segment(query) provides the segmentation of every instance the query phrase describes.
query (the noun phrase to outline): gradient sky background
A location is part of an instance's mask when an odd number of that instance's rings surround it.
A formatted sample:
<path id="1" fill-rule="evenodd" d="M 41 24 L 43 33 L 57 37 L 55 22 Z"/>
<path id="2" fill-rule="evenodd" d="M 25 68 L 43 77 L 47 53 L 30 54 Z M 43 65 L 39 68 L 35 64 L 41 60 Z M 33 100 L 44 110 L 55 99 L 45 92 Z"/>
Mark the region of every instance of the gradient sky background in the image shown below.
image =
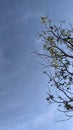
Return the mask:
<path id="1" fill-rule="evenodd" d="M 0 130 L 58 130 L 56 129 L 63 130 L 67 129 L 69 130 L 73 130 L 73 119 L 70 120 L 66 122 L 58 123 L 58 119 L 61 119 L 61 114 L 57 112 L 55 107 L 53 106 L 48 106 L 48 104 L 45 99 L 47 94 L 48 82 L 47 84 L 48 78 L 44 75 L 38 70 L 39 66 L 36 61 L 35 58 L 36 58 L 32 53 L 33 48 L 37 48 L 37 47 L 39 43 L 36 34 L 36 30 L 40 30 L 40 16 L 49 16 L 53 21 L 57 22 L 62 19 L 69 19 L 73 20 L 73 0 L 1 0 L 0 3 Z"/>

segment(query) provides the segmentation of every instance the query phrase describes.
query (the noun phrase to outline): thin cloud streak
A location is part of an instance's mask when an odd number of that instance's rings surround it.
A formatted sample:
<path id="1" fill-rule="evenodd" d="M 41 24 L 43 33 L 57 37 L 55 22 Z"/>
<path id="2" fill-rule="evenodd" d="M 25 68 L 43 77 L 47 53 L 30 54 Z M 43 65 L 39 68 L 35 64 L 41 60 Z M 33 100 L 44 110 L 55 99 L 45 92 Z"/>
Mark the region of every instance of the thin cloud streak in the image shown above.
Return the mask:
<path id="1" fill-rule="evenodd" d="M 31 120 L 30 118 L 29 121 L 25 123 L 22 123 L 17 126 L 16 130 L 21 130 L 25 129 L 29 130 L 33 129 L 31 130 L 38 128 L 39 128 L 40 125 L 43 126 L 43 124 L 47 123 L 48 121 L 49 123 L 53 121 L 55 114 L 55 110 L 49 110 L 51 111 L 47 111 L 39 114 L 32 117 L 31 116 Z"/>

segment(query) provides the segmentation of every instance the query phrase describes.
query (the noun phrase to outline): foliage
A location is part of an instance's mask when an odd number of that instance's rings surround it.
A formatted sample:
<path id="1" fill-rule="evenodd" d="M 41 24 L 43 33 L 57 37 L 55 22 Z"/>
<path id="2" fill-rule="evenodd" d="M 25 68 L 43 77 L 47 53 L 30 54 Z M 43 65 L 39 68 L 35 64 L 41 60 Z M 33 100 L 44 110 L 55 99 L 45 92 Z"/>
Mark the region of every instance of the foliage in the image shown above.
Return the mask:
<path id="1" fill-rule="evenodd" d="M 44 72 L 48 77 L 48 83 L 49 85 L 47 98 L 46 98 L 49 104 L 54 103 L 56 103 L 59 111 L 64 112 L 64 114 L 70 118 L 71 116 L 72 118 L 73 106 L 73 28 L 71 24 L 67 25 L 65 21 L 60 21 L 60 24 L 58 25 L 54 25 L 51 20 L 46 17 L 41 17 L 41 22 L 43 26 L 41 33 L 39 33 L 39 35 L 43 43 L 43 54 L 41 50 L 40 53 L 36 53 L 42 58 L 42 64 L 44 68 Z"/>

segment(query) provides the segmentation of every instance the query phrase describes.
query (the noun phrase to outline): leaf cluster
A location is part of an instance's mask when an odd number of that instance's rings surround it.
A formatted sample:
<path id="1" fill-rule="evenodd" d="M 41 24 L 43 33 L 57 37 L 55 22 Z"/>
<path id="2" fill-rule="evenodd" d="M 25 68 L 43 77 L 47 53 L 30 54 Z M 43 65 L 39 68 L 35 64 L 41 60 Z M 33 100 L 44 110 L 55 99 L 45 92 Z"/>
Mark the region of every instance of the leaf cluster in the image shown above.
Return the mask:
<path id="1" fill-rule="evenodd" d="M 58 104 L 58 110 L 62 111 L 66 116 L 68 112 L 72 112 L 73 110 L 73 77 L 73 29 L 71 25 L 66 27 L 64 21 L 60 21 L 62 22 L 62 24 L 56 25 L 53 24 L 51 20 L 50 20 L 46 17 L 41 17 L 42 24 L 43 26 L 43 30 L 39 34 L 42 40 L 44 41 L 43 46 L 43 54 L 40 52 L 41 53 L 37 55 L 40 55 L 44 60 L 44 64 L 43 64 L 45 72 L 45 73 L 48 77 L 49 82 L 48 80 L 49 88 L 47 98 L 46 98 L 49 103 L 49 104 L 54 103 Z"/>

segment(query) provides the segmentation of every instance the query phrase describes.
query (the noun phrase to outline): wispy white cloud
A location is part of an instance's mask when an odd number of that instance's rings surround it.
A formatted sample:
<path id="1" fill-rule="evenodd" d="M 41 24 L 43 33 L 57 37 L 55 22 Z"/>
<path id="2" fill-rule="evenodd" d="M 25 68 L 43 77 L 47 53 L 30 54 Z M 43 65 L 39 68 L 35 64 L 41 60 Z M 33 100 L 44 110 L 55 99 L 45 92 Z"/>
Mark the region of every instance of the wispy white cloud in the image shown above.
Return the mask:
<path id="1" fill-rule="evenodd" d="M 54 111 L 52 110 L 45 112 L 38 115 L 36 117 L 31 123 L 32 125 L 32 127 L 36 127 L 44 123 L 48 120 L 52 120 L 54 116 Z"/>
<path id="2" fill-rule="evenodd" d="M 54 110 L 49 110 L 51 111 L 48 111 L 41 113 L 38 114 L 30 117 L 30 120 L 28 117 L 28 121 L 25 122 L 23 117 L 22 116 L 23 120 L 21 122 L 21 118 L 20 116 L 20 121 L 16 122 L 18 121 L 14 121 L 17 123 L 15 124 L 13 126 L 11 121 L 9 126 L 9 124 L 7 124 L 4 126 L 0 126 L 0 129 L 2 130 L 6 130 L 4 129 L 9 130 L 15 130 L 13 129 L 20 130 L 29 130 L 33 129 L 31 130 L 38 129 L 41 125 L 41 127 L 47 123 L 45 122 L 49 122 L 47 121 L 52 122 L 55 115 L 55 114 Z"/>
<path id="3" fill-rule="evenodd" d="M 16 130 L 22 130 L 26 129 L 27 130 L 36 129 L 41 126 L 44 126 L 42 125 L 49 121 L 52 122 L 55 115 L 55 110 L 52 109 L 52 110 L 41 113 L 36 115 L 32 117 L 31 116 L 31 120 L 30 118 L 29 121 L 21 123 L 16 126 Z"/>

